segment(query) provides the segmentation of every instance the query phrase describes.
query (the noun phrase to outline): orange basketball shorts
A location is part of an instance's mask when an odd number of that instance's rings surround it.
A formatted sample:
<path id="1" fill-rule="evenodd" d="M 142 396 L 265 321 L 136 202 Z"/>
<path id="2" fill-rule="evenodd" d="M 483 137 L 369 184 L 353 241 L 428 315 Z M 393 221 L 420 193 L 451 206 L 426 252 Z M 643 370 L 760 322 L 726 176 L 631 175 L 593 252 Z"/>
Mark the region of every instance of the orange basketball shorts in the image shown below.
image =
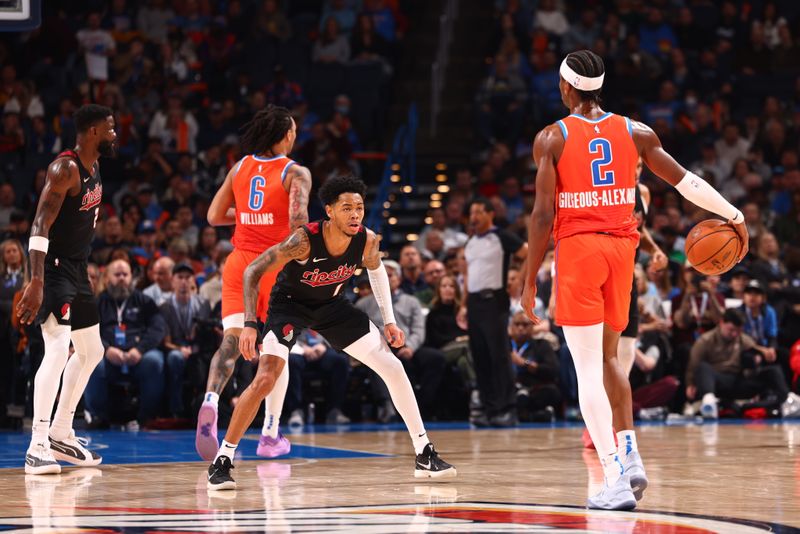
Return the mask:
<path id="1" fill-rule="evenodd" d="M 622 331 L 627 327 L 636 248 L 639 242 L 637 237 L 620 237 L 595 233 L 584 233 L 563 238 L 557 242 L 555 250 L 555 277 L 552 285 L 555 296 L 555 323 L 562 326 L 583 326 L 606 322 L 614 331 Z"/>
<path id="2" fill-rule="evenodd" d="M 222 319 L 224 328 L 244 328 L 244 293 L 243 280 L 245 269 L 261 254 L 235 248 L 227 258 L 222 275 Z M 267 316 L 269 299 L 272 288 L 275 283 L 279 271 L 265 272 L 260 281 L 256 312 L 259 319 L 265 321 Z"/>

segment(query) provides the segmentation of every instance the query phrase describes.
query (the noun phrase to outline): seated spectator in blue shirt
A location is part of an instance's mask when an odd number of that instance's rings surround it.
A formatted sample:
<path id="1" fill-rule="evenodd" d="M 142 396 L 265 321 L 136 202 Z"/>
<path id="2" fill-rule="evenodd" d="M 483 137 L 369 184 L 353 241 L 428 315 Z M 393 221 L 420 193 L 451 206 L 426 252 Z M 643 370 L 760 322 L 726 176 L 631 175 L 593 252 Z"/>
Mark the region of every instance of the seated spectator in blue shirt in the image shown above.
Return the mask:
<path id="1" fill-rule="evenodd" d="M 513 315 L 509 329 L 510 348 L 511 360 L 516 370 L 517 394 L 517 406 L 522 420 L 535 420 L 544 419 L 549 421 L 561 405 L 562 396 L 557 384 L 559 373 L 559 362 L 551 343 L 544 339 L 533 339 L 533 324 L 521 310 Z"/>
<path id="2" fill-rule="evenodd" d="M 196 323 L 209 320 L 211 312 L 208 302 L 197 294 L 193 269 L 188 263 L 179 263 L 172 268 L 172 282 L 173 292 L 159 308 L 168 328 L 163 345 L 167 352 L 167 384 L 170 412 L 173 417 L 180 417 L 183 413 L 183 391 L 185 362 L 193 355 L 201 352 L 197 337 L 198 327 Z"/>
<path id="3" fill-rule="evenodd" d="M 758 345 L 775 348 L 778 334 L 777 317 L 775 309 L 766 302 L 766 296 L 763 286 L 758 280 L 754 279 L 745 286 L 743 297 L 743 303 L 740 309 L 744 315 L 745 319 L 743 331 L 754 339 Z"/>
<path id="4" fill-rule="evenodd" d="M 385 0 L 366 0 L 364 7 L 364 14 L 369 15 L 372 19 L 375 27 L 375 31 L 384 39 L 389 42 L 394 42 L 396 39 L 396 23 L 394 15 L 391 9 L 385 5 Z"/>
<path id="5" fill-rule="evenodd" d="M 412 244 L 406 244 L 401 250 L 399 262 L 402 270 L 401 279 L 400 290 L 409 295 L 415 295 L 430 289 L 423 276 L 423 266 L 422 257 L 418 249 Z"/>
<path id="6" fill-rule="evenodd" d="M 347 36 L 349 36 L 356 22 L 356 6 L 358 2 L 354 0 L 327 0 L 323 8 L 322 15 L 320 18 L 320 31 L 322 31 L 326 22 L 329 17 L 333 17 L 338 22 L 341 33 Z"/>
<path id="7" fill-rule="evenodd" d="M 154 301 L 132 286 L 131 266 L 123 260 L 115 260 L 106 269 L 107 281 L 106 290 L 100 294 L 98 301 L 99 324 L 102 341 L 106 351 L 104 359 L 98 364 L 89 381 L 85 394 L 85 407 L 93 418 L 109 421 L 109 385 L 130 380 L 138 386 L 139 392 L 138 422 L 143 425 L 157 415 L 164 390 L 164 355 L 159 349 L 167 330 L 164 319 Z"/>
<path id="8" fill-rule="evenodd" d="M 647 21 L 639 27 L 640 47 L 647 52 L 655 56 L 667 57 L 671 50 L 676 47 L 677 43 L 676 37 L 670 26 L 664 21 L 663 14 L 660 9 L 654 7 L 649 9 Z"/>

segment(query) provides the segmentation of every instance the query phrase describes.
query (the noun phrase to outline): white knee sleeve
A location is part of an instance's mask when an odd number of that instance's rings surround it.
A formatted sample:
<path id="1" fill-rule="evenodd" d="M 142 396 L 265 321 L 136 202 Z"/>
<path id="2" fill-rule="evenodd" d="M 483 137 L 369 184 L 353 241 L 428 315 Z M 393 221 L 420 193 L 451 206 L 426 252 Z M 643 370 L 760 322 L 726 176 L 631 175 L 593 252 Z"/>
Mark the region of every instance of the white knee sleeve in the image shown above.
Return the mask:
<path id="1" fill-rule="evenodd" d="M 621 336 L 618 343 L 617 356 L 621 366 L 626 376 L 629 376 L 633 366 L 635 358 L 636 343 L 637 339 L 635 337 Z"/>
<path id="2" fill-rule="evenodd" d="M 93 369 L 103 358 L 105 351 L 100 334 L 99 324 L 70 332 L 72 340 L 76 352 L 84 361 L 84 365 L 89 365 Z"/>
<path id="3" fill-rule="evenodd" d="M 610 403 L 604 387 L 603 374 L 603 323 L 589 326 L 564 326 L 563 331 L 574 362 L 578 384 L 579 402 L 582 415 L 599 456 L 603 458 L 616 452 L 614 441 L 612 412 Z"/>

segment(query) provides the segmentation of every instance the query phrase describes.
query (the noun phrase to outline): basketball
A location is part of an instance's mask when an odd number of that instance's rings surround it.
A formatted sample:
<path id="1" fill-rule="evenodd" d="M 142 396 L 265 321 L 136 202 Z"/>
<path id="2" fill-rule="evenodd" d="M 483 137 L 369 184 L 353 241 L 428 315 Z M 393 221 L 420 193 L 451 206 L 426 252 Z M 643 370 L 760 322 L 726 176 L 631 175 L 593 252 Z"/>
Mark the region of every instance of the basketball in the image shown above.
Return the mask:
<path id="1" fill-rule="evenodd" d="M 726 272 L 734 266 L 741 250 L 742 244 L 739 236 L 730 224 L 724 221 L 716 219 L 707 219 L 694 226 L 687 236 L 685 247 L 686 256 L 691 265 L 700 272 L 707 275 L 718 275 Z"/>

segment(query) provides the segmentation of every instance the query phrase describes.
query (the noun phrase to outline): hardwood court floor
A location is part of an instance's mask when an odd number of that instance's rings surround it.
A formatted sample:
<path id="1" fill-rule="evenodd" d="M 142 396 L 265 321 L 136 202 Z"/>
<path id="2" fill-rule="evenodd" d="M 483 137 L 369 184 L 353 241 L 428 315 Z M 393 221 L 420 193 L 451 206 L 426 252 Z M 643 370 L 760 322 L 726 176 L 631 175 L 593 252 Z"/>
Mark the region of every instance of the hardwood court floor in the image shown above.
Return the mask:
<path id="1" fill-rule="evenodd" d="M 549 528 L 604 532 L 800 532 L 800 423 L 771 423 L 746 425 L 646 426 L 639 429 L 639 442 L 651 484 L 636 513 L 591 512 L 583 508 L 588 493 L 596 491 L 603 477 L 595 453 L 583 450 L 579 441 L 582 427 L 499 430 L 434 430 L 430 433 L 443 457 L 457 466 L 459 477 L 442 483 L 413 478 L 410 438 L 401 430 L 292 435 L 293 452 L 286 460 L 253 460 L 257 435 L 248 435 L 239 448 L 243 455 L 233 472 L 239 488 L 234 492 L 206 492 L 204 462 L 176 461 L 192 457 L 193 432 L 135 433 L 113 432 L 92 434 L 93 446 L 103 449 L 107 462 L 99 468 L 64 468 L 60 476 L 25 477 L 21 467 L 0 468 L 0 530 L 21 529 L 28 532 L 137 532 L 519 532 Z M 28 437 L 21 434 L 0 434 L 0 466 L 20 465 Z"/>

